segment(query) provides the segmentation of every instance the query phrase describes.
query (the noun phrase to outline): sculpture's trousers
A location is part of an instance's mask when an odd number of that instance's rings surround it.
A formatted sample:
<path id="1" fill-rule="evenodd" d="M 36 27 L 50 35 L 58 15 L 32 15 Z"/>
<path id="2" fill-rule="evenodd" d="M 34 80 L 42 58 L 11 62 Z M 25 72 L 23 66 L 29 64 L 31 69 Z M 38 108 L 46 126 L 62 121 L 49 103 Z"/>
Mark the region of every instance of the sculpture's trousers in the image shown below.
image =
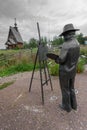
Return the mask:
<path id="1" fill-rule="evenodd" d="M 75 92 L 74 87 L 75 76 L 71 77 L 65 73 L 61 72 L 63 73 L 60 72 L 59 76 L 60 84 L 62 95 L 62 104 L 64 108 L 66 111 L 70 111 L 71 109 L 75 109 L 76 111 L 77 107 L 77 104 Z"/>

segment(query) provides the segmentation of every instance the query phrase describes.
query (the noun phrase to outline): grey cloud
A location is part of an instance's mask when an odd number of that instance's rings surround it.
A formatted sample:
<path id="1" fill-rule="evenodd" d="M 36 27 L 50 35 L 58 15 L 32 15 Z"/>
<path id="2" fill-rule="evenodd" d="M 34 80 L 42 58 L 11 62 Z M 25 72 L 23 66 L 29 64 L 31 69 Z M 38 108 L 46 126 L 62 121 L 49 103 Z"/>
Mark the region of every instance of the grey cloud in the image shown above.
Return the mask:
<path id="1" fill-rule="evenodd" d="M 84 24 L 79 27 L 80 28 L 80 32 L 84 34 L 86 37 L 87 35 L 87 23 Z"/>
<path id="2" fill-rule="evenodd" d="M 79 28 L 81 28 L 82 33 L 87 33 L 86 29 L 87 25 L 86 26 L 87 21 L 86 17 L 87 13 L 87 7 L 86 9 L 87 1 L 85 0 L 78 0 L 74 2 L 73 0 L 65 0 L 67 1 L 61 0 L 0 0 L 0 46 L 6 42 L 6 39 L 8 34 L 9 26 L 14 26 L 14 20 L 15 16 L 17 18 L 17 22 L 19 29 L 24 41 L 26 40 L 27 41 L 32 37 L 38 38 L 37 27 L 36 23 L 39 22 L 40 26 L 41 34 L 41 36 L 46 36 L 49 38 L 51 38 L 56 35 L 59 35 L 64 25 L 71 22 L 72 23 Z"/>
<path id="3" fill-rule="evenodd" d="M 19 16 L 19 11 L 21 16 L 22 9 L 23 11 L 23 6 L 21 2 L 21 0 L 16 1 L 12 0 L 5 0 L 7 1 L 3 0 L 4 1 L 0 0 L 0 13 L 1 17 L 13 18 L 13 16 Z M 21 6 L 20 7 L 20 5 L 21 5 Z"/>

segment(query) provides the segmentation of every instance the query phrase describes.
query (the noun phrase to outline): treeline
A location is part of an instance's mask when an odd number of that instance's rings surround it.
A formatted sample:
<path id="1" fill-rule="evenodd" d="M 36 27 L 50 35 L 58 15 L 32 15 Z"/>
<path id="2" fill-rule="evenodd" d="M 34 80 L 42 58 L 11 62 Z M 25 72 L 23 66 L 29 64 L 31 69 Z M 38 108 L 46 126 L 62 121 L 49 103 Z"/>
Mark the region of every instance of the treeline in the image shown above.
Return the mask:
<path id="1" fill-rule="evenodd" d="M 53 39 L 54 40 L 47 40 L 47 37 L 42 37 L 41 39 L 41 43 L 45 44 L 43 45 L 47 44 L 50 45 L 48 44 L 55 45 L 61 45 L 64 41 L 65 40 L 61 37 L 54 36 Z M 39 42 L 37 39 L 33 38 L 31 38 L 28 43 L 26 42 L 24 42 L 24 48 L 26 49 L 27 48 L 31 49 L 32 48 L 36 48 L 38 46 Z M 77 33 L 76 37 L 80 44 L 84 45 L 85 44 L 85 40 L 87 40 L 83 35 L 82 33 L 78 34 Z"/>
<path id="2" fill-rule="evenodd" d="M 26 42 L 24 42 L 24 48 L 26 49 L 27 48 L 31 49 L 32 48 L 36 48 L 38 46 L 39 42 L 37 39 L 33 38 L 31 38 L 28 43 Z M 44 45 L 48 43 L 47 38 L 45 37 L 41 37 L 41 43 L 45 44 Z"/>

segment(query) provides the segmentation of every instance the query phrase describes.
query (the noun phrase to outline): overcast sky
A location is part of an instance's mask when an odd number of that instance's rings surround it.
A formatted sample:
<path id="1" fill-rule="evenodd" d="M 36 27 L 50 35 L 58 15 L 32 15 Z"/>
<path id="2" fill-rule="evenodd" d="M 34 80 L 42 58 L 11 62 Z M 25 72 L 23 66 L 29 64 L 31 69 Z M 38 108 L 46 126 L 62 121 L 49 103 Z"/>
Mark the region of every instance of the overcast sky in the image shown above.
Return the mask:
<path id="1" fill-rule="evenodd" d="M 17 20 L 17 24 L 22 37 L 24 41 L 30 41 L 28 40 L 32 37 L 38 38 L 37 27 L 36 23 L 39 22 L 40 29 L 41 33 L 41 36 L 45 36 L 49 39 L 52 39 L 56 34 L 56 36 L 60 34 L 62 32 L 64 25 L 69 23 L 73 23 L 75 28 L 79 28 L 81 33 L 82 32 L 85 35 L 87 35 L 87 0 L 0 0 L 0 48 L 4 48 L 5 47 L 4 45 L 7 39 L 9 28 L 9 26 L 14 26 L 14 18 L 18 19 Z"/>

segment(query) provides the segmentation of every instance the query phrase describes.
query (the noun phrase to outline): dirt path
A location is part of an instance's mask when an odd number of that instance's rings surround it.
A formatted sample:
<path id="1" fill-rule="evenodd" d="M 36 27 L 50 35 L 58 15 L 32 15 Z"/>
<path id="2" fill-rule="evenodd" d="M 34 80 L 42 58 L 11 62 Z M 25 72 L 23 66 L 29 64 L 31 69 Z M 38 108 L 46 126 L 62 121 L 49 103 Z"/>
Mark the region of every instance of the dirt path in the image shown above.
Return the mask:
<path id="1" fill-rule="evenodd" d="M 22 73 L 14 75 L 10 77 L 4 78 L 0 78 L 0 83 L 15 80 L 15 83 L 6 88 L 2 90 L 0 90 L 0 130 L 87 130 L 87 72 L 86 72 L 82 74 L 77 74 L 76 78 L 75 87 L 78 91 L 77 95 L 78 109 L 77 111 L 73 111 L 73 110 L 69 113 L 66 112 L 60 109 L 58 105 L 61 103 L 61 94 L 59 84 L 58 77 L 52 77 L 53 89 L 55 90 L 51 91 L 49 83 L 48 86 L 44 86 L 44 97 L 45 103 L 44 107 L 41 103 L 41 98 L 40 81 L 38 80 L 33 80 L 32 89 L 30 93 L 28 92 L 30 80 L 31 78 L 31 73 L 27 72 L 24 73 Z M 39 78 L 39 75 L 37 71 L 34 76 Z"/>

